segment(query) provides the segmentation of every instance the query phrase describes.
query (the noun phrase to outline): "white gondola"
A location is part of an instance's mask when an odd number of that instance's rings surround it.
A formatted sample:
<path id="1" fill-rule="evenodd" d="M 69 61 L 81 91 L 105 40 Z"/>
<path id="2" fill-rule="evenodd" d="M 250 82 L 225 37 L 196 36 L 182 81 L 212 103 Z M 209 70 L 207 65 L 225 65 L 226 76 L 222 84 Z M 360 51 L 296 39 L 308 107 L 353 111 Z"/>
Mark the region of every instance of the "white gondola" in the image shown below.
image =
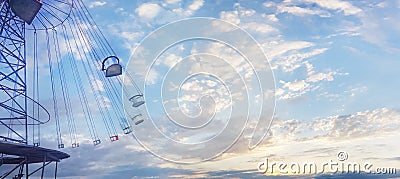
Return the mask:
<path id="1" fill-rule="evenodd" d="M 102 71 L 105 71 L 105 76 L 108 77 L 118 76 L 122 74 L 122 66 L 120 65 L 120 61 L 118 57 L 114 56 L 110 56 L 106 58 L 105 58 L 102 63 Z M 113 59 L 117 62 L 113 64 L 112 64 L 106 68 L 105 67 L 106 60 L 107 61 L 111 59 Z"/>
<path id="2" fill-rule="evenodd" d="M 132 106 L 136 108 L 144 104 L 145 103 L 144 98 L 144 96 L 137 84 L 134 82 L 133 78 L 129 72 L 130 71 L 126 71 L 126 73 L 125 73 L 128 78 L 131 82 L 131 83 L 135 89 L 136 91 L 135 95 L 134 95 L 128 99 L 130 100 L 128 101 L 132 102 Z M 127 95 L 129 96 L 128 92 Z"/>
<path id="3" fill-rule="evenodd" d="M 123 129 L 124 134 L 130 134 L 132 131 L 131 126 L 128 126 L 124 128 Z"/>
<path id="4" fill-rule="evenodd" d="M 129 101 L 132 102 L 132 106 L 134 107 L 138 107 L 144 104 L 145 102 L 142 94 L 137 94 L 139 95 L 135 95 L 130 98 Z"/>
<path id="5" fill-rule="evenodd" d="M 10 3 L 11 8 L 15 15 L 16 15 L 21 19 L 26 22 L 26 23 L 31 24 L 33 20 L 34 19 L 41 8 L 42 4 L 42 2 L 38 0 L 11 0 Z"/>
<path id="6" fill-rule="evenodd" d="M 100 144 L 101 143 L 100 139 L 97 139 L 93 141 L 93 143 L 95 146 Z"/>
<path id="7" fill-rule="evenodd" d="M 143 122 L 144 122 L 142 115 L 143 114 L 137 114 L 137 115 L 132 118 L 132 119 L 136 126 L 137 125 L 138 125 L 142 123 Z"/>
<path id="8" fill-rule="evenodd" d="M 58 145 L 59 150 L 60 149 L 64 148 L 64 143 L 63 145 L 62 143 Z"/>
<path id="9" fill-rule="evenodd" d="M 119 123 L 120 121 L 120 125 L 123 130 L 124 134 L 130 134 L 132 131 L 132 129 L 129 123 L 126 119 L 127 118 L 120 118 Z"/>
<path id="10" fill-rule="evenodd" d="M 110 136 L 110 140 L 112 141 L 116 141 L 120 139 L 119 138 L 118 135 L 113 135 L 115 136 Z"/>

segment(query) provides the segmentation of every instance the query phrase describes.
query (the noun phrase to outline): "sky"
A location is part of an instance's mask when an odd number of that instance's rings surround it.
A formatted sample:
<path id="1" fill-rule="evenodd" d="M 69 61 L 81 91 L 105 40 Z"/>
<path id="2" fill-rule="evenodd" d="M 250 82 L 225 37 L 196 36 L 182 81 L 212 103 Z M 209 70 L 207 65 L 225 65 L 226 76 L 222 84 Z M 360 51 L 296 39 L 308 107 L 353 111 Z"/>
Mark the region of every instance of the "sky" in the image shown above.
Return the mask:
<path id="1" fill-rule="evenodd" d="M 307 163 L 314 162 L 319 166 L 328 161 L 368 163 L 373 164 L 372 171 L 378 168 L 397 168 L 397 174 L 380 175 L 363 173 L 350 175 L 354 177 L 369 177 L 398 178 L 400 165 L 400 93 L 396 92 L 399 86 L 400 30 L 400 0 L 377 1 L 307 0 L 263 1 L 205 1 L 201 0 L 117 1 L 105 1 L 84 0 L 95 21 L 118 55 L 124 68 L 131 73 L 145 95 L 146 106 L 140 109 L 146 119 L 142 126 L 133 127 L 136 135 L 123 135 L 119 127 L 120 141 L 114 142 L 105 141 L 100 145 L 94 147 L 83 123 L 78 123 L 78 133 L 80 140 L 80 148 L 67 147 L 63 150 L 72 156 L 59 164 L 59 178 L 134 178 L 151 177 L 236 178 L 273 176 L 279 178 L 295 177 L 336 178 L 349 176 L 342 173 L 304 174 L 271 172 L 263 173 L 257 170 L 261 162 Z M 244 33 L 238 37 L 227 36 L 228 44 L 219 41 L 197 39 L 179 42 L 164 51 L 156 60 L 143 58 L 139 55 L 156 55 L 145 51 L 144 45 L 148 39 L 156 50 L 160 44 L 181 35 L 194 33 L 197 29 L 208 29 L 212 36 L 225 30 L 228 35 L 230 27 Z M 186 28 L 176 28 L 165 35 L 169 23 L 194 17 L 212 18 L 214 22 L 227 23 L 228 30 L 211 26 L 198 26 L 188 23 Z M 249 129 L 261 129 L 254 126 L 251 119 L 259 117 L 262 122 L 261 135 L 266 134 L 261 143 L 253 149 L 248 148 L 246 136 L 252 134 L 243 127 L 243 118 L 250 115 Z M 261 50 L 266 56 L 264 61 L 249 61 L 232 49 L 232 45 L 252 55 Z M 214 118 L 209 127 L 193 131 L 181 130 L 165 119 L 172 119 L 173 124 L 200 125 Z M 42 130 L 42 146 L 54 146 L 54 133 Z M 256 74 L 255 70 L 266 75 L 258 84 L 253 83 Z M 246 34 L 255 40 L 257 49 L 245 42 Z M 208 75 L 190 76 L 197 68 L 199 72 L 206 71 Z M 129 101 L 124 97 L 124 109 L 130 113 Z M 100 127 L 99 133 L 103 138 L 107 138 L 105 129 Z M 338 161 L 340 152 L 348 157 L 343 161 Z M 247 82 L 246 88 L 239 82 L 241 77 Z M 260 112 L 260 105 L 269 109 L 265 112 Z M 103 83 L 99 81 L 99 89 L 94 89 L 102 92 Z M 194 164 L 183 164 L 179 161 L 198 162 Z M 91 103 L 91 108 L 105 108 Z M 157 126 L 162 137 L 151 126 Z M 263 99 L 265 103 L 259 104 L 258 98 Z M 132 85 L 126 84 L 127 89 L 132 90 Z M 144 68 L 153 63 L 151 69 Z M 269 90 L 276 92 L 272 97 Z M 218 130 L 225 125 L 225 131 Z M 200 64 L 204 67 L 193 68 Z M 76 120 L 82 120 L 79 114 Z"/>

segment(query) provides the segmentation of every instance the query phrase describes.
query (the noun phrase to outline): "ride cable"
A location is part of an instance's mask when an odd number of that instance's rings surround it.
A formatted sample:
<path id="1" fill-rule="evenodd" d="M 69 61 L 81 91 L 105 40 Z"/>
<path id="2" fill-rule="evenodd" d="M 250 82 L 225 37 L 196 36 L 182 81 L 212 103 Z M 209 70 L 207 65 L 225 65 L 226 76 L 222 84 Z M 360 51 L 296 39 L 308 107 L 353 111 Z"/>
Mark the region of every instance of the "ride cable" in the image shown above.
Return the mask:
<path id="1" fill-rule="evenodd" d="M 62 136 L 60 127 L 60 123 L 58 109 L 58 103 L 56 95 L 56 89 L 55 85 L 53 69 L 52 64 L 51 58 L 52 59 L 51 55 L 50 46 L 50 41 L 48 32 L 46 29 L 46 37 L 47 51 L 49 70 L 50 74 L 51 86 L 52 97 L 53 101 L 54 117 L 56 125 L 56 129 L 58 146 L 60 148 L 64 148 L 64 145 L 62 141 Z"/>
<path id="2" fill-rule="evenodd" d="M 101 95 L 99 91 L 101 90 L 99 85 L 97 81 L 93 79 L 94 83 L 94 86 L 93 83 L 89 83 L 96 99 L 96 101 L 99 107 L 99 110 L 103 118 L 103 121 L 105 125 L 107 131 L 112 141 L 118 140 L 115 127 L 111 119 L 110 112 L 106 103 L 105 98 Z M 79 31 L 82 36 L 78 36 L 78 42 L 80 42 L 80 45 L 86 48 L 87 49 L 91 49 L 91 51 L 89 51 L 89 55 L 93 58 L 98 58 L 98 56 L 94 47 L 91 43 L 83 29 L 77 19 L 76 21 L 72 20 L 74 22 L 75 28 L 79 30 Z M 96 74 L 94 71 L 90 62 L 91 61 L 87 54 L 88 53 L 83 53 L 85 58 L 81 58 L 85 60 L 81 60 L 85 72 L 89 77 L 90 78 L 95 78 Z M 103 102 L 103 106 L 101 106 L 100 101 Z M 73 11 L 73 15 L 75 16 L 75 14 Z M 89 71 L 90 73 L 91 76 L 89 76 Z M 103 111 L 105 108 L 106 112 Z M 106 114 L 108 118 L 105 117 Z M 89 68 L 86 67 L 88 66 Z"/>

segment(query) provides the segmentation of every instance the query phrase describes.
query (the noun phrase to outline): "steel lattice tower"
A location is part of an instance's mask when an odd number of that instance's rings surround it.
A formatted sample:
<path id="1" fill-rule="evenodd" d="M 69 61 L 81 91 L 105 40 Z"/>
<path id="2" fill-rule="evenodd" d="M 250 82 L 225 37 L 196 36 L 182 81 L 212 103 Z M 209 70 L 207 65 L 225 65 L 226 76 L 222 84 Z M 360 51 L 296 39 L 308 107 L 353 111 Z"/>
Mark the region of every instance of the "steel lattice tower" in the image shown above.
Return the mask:
<path id="1" fill-rule="evenodd" d="M 12 176 L 16 178 L 27 178 L 41 170 L 43 179 L 44 167 L 51 163 L 55 163 L 55 175 L 57 175 L 57 162 L 70 156 L 66 153 L 51 149 L 40 147 L 40 126 L 53 120 L 55 124 L 58 148 L 62 150 L 67 144 L 74 148 L 79 147 L 75 117 L 81 114 L 79 125 L 86 123 L 90 137 L 94 145 L 99 145 L 101 141 L 98 132 L 97 120 L 99 116 L 104 125 L 98 128 L 106 131 L 111 142 L 119 141 L 119 137 L 113 120 L 118 120 L 124 133 L 133 135 L 131 124 L 138 125 L 144 121 L 139 108 L 144 104 L 143 94 L 128 73 L 128 77 L 134 88 L 131 93 L 125 91 L 124 95 L 132 102 L 133 112 L 126 115 L 121 108 L 122 103 L 119 92 L 124 87 L 120 77 L 123 71 L 120 60 L 94 20 L 88 9 L 81 0 L 0 0 L 0 179 Z M 74 103 L 72 96 L 80 100 L 80 108 L 73 108 Z M 98 107 L 100 113 L 94 113 L 91 104 L 93 100 Z M 42 101 L 51 106 L 51 114 L 45 107 L 40 104 Z M 39 62 L 46 67 L 39 70 Z M 42 86 L 50 81 L 50 88 Z M 88 84 L 89 88 L 85 89 L 84 83 Z M 5 174 L 2 167 L 7 169 Z M 39 72 L 46 75 L 40 76 Z M 73 75 L 72 79 L 66 78 Z M 47 100 L 53 100 L 49 104 Z M 98 70 L 100 64 L 102 68 Z"/>
<path id="2" fill-rule="evenodd" d="M 0 74 L 0 86 L 1 90 L 0 95 L 0 166 L 5 165 L 12 166 L 4 174 L 0 173 L 1 179 L 15 175 L 11 178 L 19 179 L 23 177 L 27 178 L 41 170 L 41 178 L 43 178 L 45 166 L 56 161 L 55 176 L 57 172 L 57 162 L 70 156 L 68 154 L 54 150 L 40 147 L 30 139 L 28 138 L 30 131 L 43 122 L 28 113 L 28 103 L 36 104 L 38 106 L 42 106 L 37 102 L 28 96 L 27 91 L 26 47 L 25 28 L 26 23 L 30 24 L 37 13 L 41 6 L 41 1 L 33 0 L 0 0 Z M 34 167 L 30 164 L 39 164 Z M 31 168 L 37 168 L 33 170 Z"/>
<path id="3" fill-rule="evenodd" d="M 27 116 L 27 100 L 26 71 L 25 26 L 25 22 L 16 16 L 11 10 L 9 2 L 5 1 L 2 5 L 0 16 L 1 25 L 0 30 L 0 38 L 1 42 L 0 47 L 0 87 L 2 91 L 0 94 L 0 123 L 2 124 L 0 127 L 0 138 L 10 141 L 28 144 L 28 124 L 29 124 Z"/>

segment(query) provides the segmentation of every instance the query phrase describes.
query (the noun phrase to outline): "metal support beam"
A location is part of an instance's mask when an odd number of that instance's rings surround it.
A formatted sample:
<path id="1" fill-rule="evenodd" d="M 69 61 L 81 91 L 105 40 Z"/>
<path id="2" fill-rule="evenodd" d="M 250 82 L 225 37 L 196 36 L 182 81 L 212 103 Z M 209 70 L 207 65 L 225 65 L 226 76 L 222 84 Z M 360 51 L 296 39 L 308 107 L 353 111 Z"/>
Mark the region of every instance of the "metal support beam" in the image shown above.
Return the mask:
<path id="1" fill-rule="evenodd" d="M 4 121 L 0 125 L 0 138 L 6 139 L 4 138 L 15 139 L 13 141 L 28 144 L 28 125 L 30 119 L 27 118 L 26 75 L 26 60 L 25 37 L 25 22 L 14 14 L 10 6 L 10 1 L 2 1 L 0 12 L 0 72 L 0 84 L 1 88 L 0 97 L 0 121 Z"/>
<path id="2" fill-rule="evenodd" d="M 2 175 L 0 178 L 3 179 L 7 177 L 8 176 L 13 172 L 19 167 L 24 165 L 26 161 L 25 160 L 23 161 L 15 166 L 15 167 L 10 170 Z"/>
<path id="3" fill-rule="evenodd" d="M 57 172 L 58 166 L 58 162 L 56 162 L 55 165 L 55 179 L 57 178 Z"/>
<path id="4" fill-rule="evenodd" d="M 29 175 L 28 176 L 29 172 L 29 166 L 28 157 L 25 157 L 26 165 L 26 169 L 25 174 L 26 172 L 25 176 L 26 174 L 26 179 L 28 179 Z"/>
<path id="5" fill-rule="evenodd" d="M 51 163 L 53 163 L 51 161 L 46 163 L 44 162 L 43 161 L 43 165 L 34 171 L 29 174 L 28 176 L 30 176 L 34 174 L 39 171 L 39 170 L 44 170 L 44 167 L 50 164 Z M 42 171 L 42 175 L 43 175 L 43 171 Z"/>
<path id="6" fill-rule="evenodd" d="M 45 163 L 47 159 L 47 155 L 45 155 L 44 158 L 42 169 L 41 175 L 41 179 L 43 179 L 44 173 L 44 169 L 46 165 L 45 164 Z"/>

